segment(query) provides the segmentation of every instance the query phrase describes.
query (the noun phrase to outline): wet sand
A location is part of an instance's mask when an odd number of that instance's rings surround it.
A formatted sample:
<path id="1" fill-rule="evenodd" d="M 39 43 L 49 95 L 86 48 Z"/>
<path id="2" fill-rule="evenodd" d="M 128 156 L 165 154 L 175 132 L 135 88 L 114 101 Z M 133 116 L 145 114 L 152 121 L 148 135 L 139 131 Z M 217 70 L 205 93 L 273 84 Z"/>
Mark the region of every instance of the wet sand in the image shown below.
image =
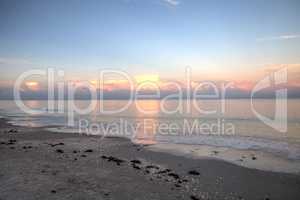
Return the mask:
<path id="1" fill-rule="evenodd" d="M 81 136 L 77 134 L 63 133 L 53 133 L 37 128 L 16 127 L 7 124 L 4 119 L 0 119 L 0 199 L 95 199 L 184 199 L 250 199 L 300 199 L 300 176 L 293 174 L 277 173 L 245 168 L 218 160 L 202 159 L 193 159 L 166 153 L 150 151 L 147 146 L 136 145 L 123 138 L 101 138 L 94 136 Z"/>

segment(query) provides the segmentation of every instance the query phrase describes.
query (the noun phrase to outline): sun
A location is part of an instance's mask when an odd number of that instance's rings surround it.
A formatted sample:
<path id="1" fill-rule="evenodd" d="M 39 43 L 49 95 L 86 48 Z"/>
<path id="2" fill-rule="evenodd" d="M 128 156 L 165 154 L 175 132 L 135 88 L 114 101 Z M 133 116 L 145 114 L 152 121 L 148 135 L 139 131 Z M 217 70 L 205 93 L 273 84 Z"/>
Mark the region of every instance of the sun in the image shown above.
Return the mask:
<path id="1" fill-rule="evenodd" d="M 146 82 L 158 83 L 160 80 L 159 76 L 155 74 L 150 74 L 146 75 L 139 75 L 135 76 L 135 80 L 138 84 Z"/>
<path id="2" fill-rule="evenodd" d="M 36 90 L 40 87 L 39 86 L 38 82 L 34 81 L 27 81 L 25 84 L 28 89 L 32 90 Z"/>

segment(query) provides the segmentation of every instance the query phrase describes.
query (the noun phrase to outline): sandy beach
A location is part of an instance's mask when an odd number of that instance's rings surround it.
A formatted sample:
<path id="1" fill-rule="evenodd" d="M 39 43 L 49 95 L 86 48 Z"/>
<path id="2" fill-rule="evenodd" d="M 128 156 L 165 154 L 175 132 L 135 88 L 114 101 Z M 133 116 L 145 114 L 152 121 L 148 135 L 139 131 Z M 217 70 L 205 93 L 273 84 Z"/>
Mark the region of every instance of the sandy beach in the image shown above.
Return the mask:
<path id="1" fill-rule="evenodd" d="M 124 138 L 107 138 L 101 139 L 97 137 L 66 133 L 56 133 L 48 132 L 42 129 L 11 126 L 1 119 L 0 154 L 0 200 L 21 199 L 190 199 L 194 200 L 199 199 L 300 199 L 300 176 L 292 174 L 277 173 L 245 168 L 218 160 L 202 159 L 191 159 L 166 153 L 150 151 L 146 146 L 137 145 Z"/>

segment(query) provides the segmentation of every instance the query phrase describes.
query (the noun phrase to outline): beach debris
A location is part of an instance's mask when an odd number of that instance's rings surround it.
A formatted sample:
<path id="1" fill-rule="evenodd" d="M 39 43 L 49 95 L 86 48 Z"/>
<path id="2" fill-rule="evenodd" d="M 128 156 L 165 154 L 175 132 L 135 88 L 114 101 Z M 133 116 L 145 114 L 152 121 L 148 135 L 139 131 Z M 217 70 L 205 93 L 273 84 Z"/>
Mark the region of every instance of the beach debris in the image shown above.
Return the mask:
<path id="1" fill-rule="evenodd" d="M 143 148 L 142 147 L 140 144 L 133 144 L 133 148 L 134 146 L 138 152 L 139 151 Z"/>
<path id="2" fill-rule="evenodd" d="M 171 172 L 171 169 L 167 169 L 159 171 L 158 170 L 157 174 L 163 174 Z"/>
<path id="3" fill-rule="evenodd" d="M 65 144 L 61 142 L 59 143 L 52 144 L 50 143 L 44 143 L 52 147 L 58 146 L 61 145 L 65 145 Z"/>
<path id="4" fill-rule="evenodd" d="M 216 150 L 212 151 L 214 154 L 215 155 L 216 155 L 220 152 L 218 151 L 214 151 Z"/>
<path id="5" fill-rule="evenodd" d="M 195 200 L 200 200 L 200 199 L 193 195 L 192 196 L 191 194 L 190 199 Z"/>
<path id="6" fill-rule="evenodd" d="M 252 160 L 256 160 L 258 158 L 256 156 L 252 156 Z"/>
<path id="7" fill-rule="evenodd" d="M 8 133 L 17 133 L 19 131 L 16 129 L 12 129 L 8 130 Z"/>
<path id="8" fill-rule="evenodd" d="M 90 153 L 94 151 L 92 149 L 88 149 L 83 152 L 85 152 Z"/>
<path id="9" fill-rule="evenodd" d="M 118 158 L 112 156 L 108 156 L 102 155 L 101 158 L 104 159 L 105 159 L 109 162 L 114 162 L 118 165 L 119 165 L 124 162 L 125 162 L 125 161 Z"/>
<path id="10" fill-rule="evenodd" d="M 14 139 L 10 139 L 9 141 L 8 139 L 8 143 L 5 144 L 7 145 L 13 145 L 18 141 Z"/>
<path id="11" fill-rule="evenodd" d="M 157 169 L 158 171 L 159 167 L 154 165 L 153 165 L 150 165 L 146 166 L 146 169 Z"/>
<path id="12" fill-rule="evenodd" d="M 129 162 L 136 164 L 142 164 L 140 160 L 132 160 Z"/>
<path id="13" fill-rule="evenodd" d="M 140 170 L 142 168 L 138 166 L 139 165 L 133 164 L 132 163 L 132 167 L 135 169 Z"/>
<path id="14" fill-rule="evenodd" d="M 111 156 L 109 158 L 108 156 L 108 161 L 112 161 L 114 162 L 121 163 L 125 161 L 118 158 Z"/>
<path id="15" fill-rule="evenodd" d="M 180 181 L 181 183 L 188 182 L 188 180 L 187 179 L 184 179 L 177 181 L 179 182 Z"/>
<path id="16" fill-rule="evenodd" d="M 180 178 L 178 174 L 174 173 L 169 173 L 168 176 L 173 177 L 175 179 L 179 179 Z"/>
<path id="17" fill-rule="evenodd" d="M 111 194 L 109 192 L 105 192 L 104 194 L 105 196 L 109 196 Z"/>
<path id="18" fill-rule="evenodd" d="M 200 175 L 200 173 L 199 172 L 195 170 L 192 170 L 188 172 L 188 174 L 193 175 Z"/>
<path id="19" fill-rule="evenodd" d="M 61 149 L 56 149 L 56 152 L 59 153 L 63 153 L 65 152 Z"/>

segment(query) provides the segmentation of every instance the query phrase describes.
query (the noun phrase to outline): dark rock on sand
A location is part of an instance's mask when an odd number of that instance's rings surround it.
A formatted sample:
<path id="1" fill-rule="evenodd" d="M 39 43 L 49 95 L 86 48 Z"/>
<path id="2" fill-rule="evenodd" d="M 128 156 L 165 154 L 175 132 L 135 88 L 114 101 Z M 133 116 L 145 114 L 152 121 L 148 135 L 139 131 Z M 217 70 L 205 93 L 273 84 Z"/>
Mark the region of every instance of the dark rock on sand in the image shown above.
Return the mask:
<path id="1" fill-rule="evenodd" d="M 200 199 L 193 195 L 192 196 L 191 194 L 190 199 L 195 200 L 200 200 Z"/>
<path id="2" fill-rule="evenodd" d="M 132 160 L 129 162 L 136 164 L 141 164 L 141 161 L 139 160 Z"/>
<path id="3" fill-rule="evenodd" d="M 149 165 L 145 167 L 147 168 L 145 169 L 159 169 L 159 167 L 154 165 Z"/>
<path id="4" fill-rule="evenodd" d="M 51 146 L 51 147 L 60 146 L 58 145 L 63 145 L 65 144 L 61 142 L 59 143 L 53 144 L 49 143 L 51 144 L 47 143 L 45 144 L 47 144 Z"/>
<path id="5" fill-rule="evenodd" d="M 213 155 L 216 155 L 220 152 L 216 151 L 211 151 L 215 154 Z"/>
<path id="6" fill-rule="evenodd" d="M 142 168 L 140 167 L 135 164 L 134 164 L 131 166 L 135 169 L 140 170 Z"/>
<path id="7" fill-rule="evenodd" d="M 118 162 L 121 163 L 125 161 L 118 158 L 111 156 L 109 158 L 108 156 L 108 161 Z"/>
<path id="8" fill-rule="evenodd" d="M 83 152 L 85 152 L 90 153 L 94 151 L 92 149 L 88 149 Z"/>
<path id="9" fill-rule="evenodd" d="M 11 129 L 7 132 L 10 133 L 17 133 L 19 131 L 16 129 Z"/>
<path id="10" fill-rule="evenodd" d="M 65 152 L 61 149 L 56 149 L 56 152 L 59 153 L 63 153 Z"/>
<path id="11" fill-rule="evenodd" d="M 175 179 L 179 179 L 180 178 L 178 174 L 174 173 L 169 173 L 168 176 L 173 177 Z"/>
<path id="12" fill-rule="evenodd" d="M 107 192 L 104 193 L 105 196 L 109 196 L 111 194 Z"/>
<path id="13" fill-rule="evenodd" d="M 200 173 L 199 172 L 195 170 L 192 170 L 188 172 L 188 174 L 193 175 L 200 175 Z"/>
<path id="14" fill-rule="evenodd" d="M 180 184 L 184 183 L 182 182 L 187 182 L 187 180 L 185 179 L 183 180 L 178 180 L 177 182 Z"/>
<path id="15" fill-rule="evenodd" d="M 171 170 L 170 169 L 166 169 L 164 170 L 158 171 L 157 174 L 163 174 L 171 172 Z"/>
<path id="16" fill-rule="evenodd" d="M 15 139 L 11 139 L 8 141 L 9 142 L 5 144 L 7 145 L 14 145 L 17 141 Z"/>
<path id="17" fill-rule="evenodd" d="M 105 159 L 109 162 L 114 162 L 118 165 L 119 165 L 124 162 L 126 162 L 124 160 L 111 156 L 107 157 L 109 156 L 102 155 L 101 158 L 104 159 Z"/>

